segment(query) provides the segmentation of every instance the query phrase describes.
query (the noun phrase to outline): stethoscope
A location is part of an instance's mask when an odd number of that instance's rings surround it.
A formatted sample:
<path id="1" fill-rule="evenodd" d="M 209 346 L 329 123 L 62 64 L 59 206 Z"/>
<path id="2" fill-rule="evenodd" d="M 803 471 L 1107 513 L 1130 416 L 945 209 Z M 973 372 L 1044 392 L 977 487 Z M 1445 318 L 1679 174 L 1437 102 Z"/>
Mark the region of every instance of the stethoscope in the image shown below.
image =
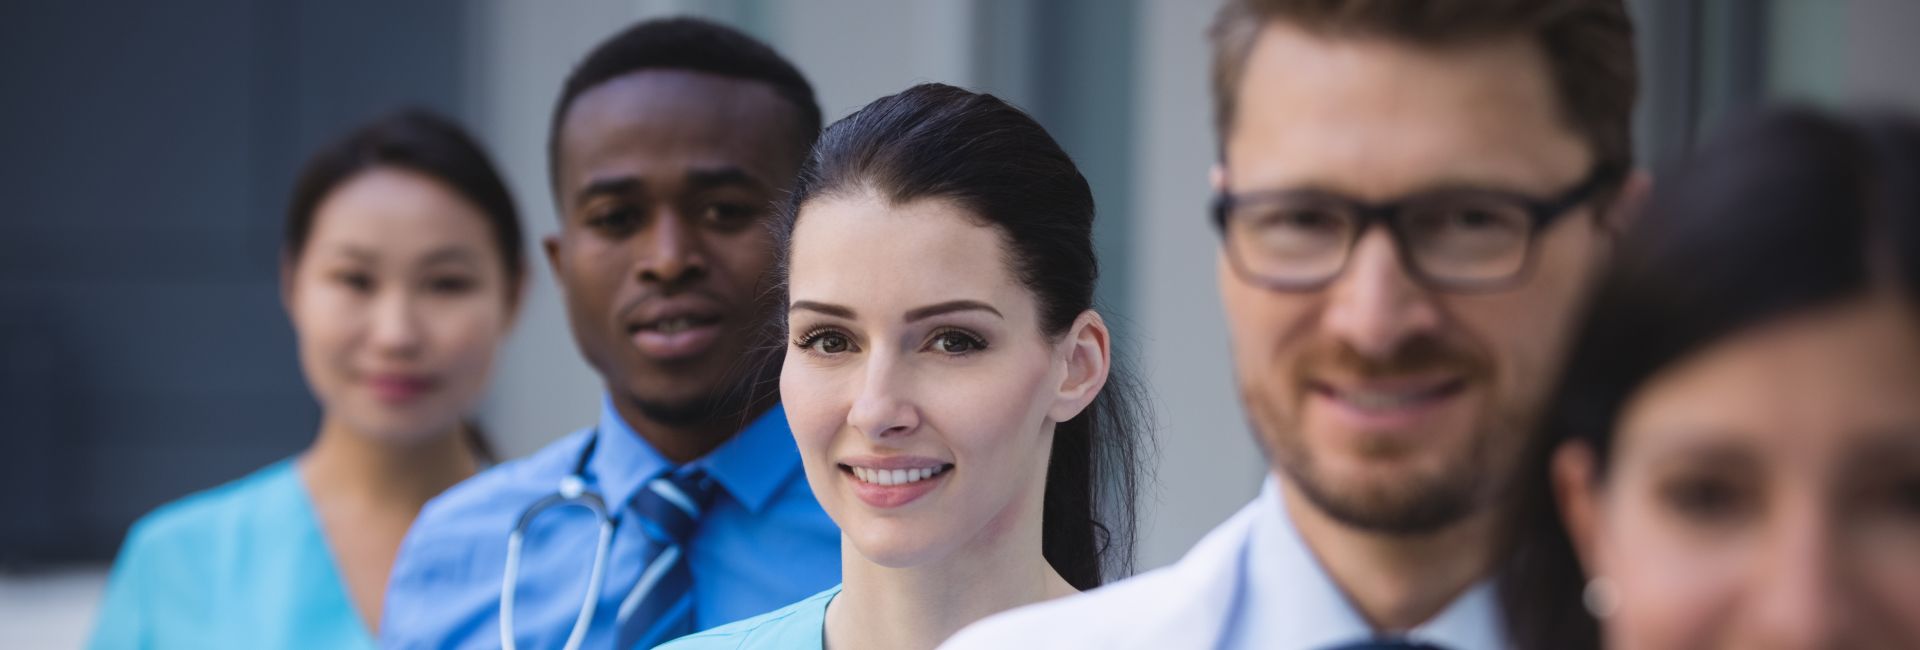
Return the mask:
<path id="1" fill-rule="evenodd" d="M 578 506 L 589 510 L 599 522 L 599 536 L 582 605 L 573 627 L 564 645 L 564 650 L 577 650 L 583 642 L 596 609 L 615 526 L 602 496 L 587 487 L 585 478 L 587 467 L 596 446 L 599 432 L 595 429 L 590 436 L 571 472 L 560 480 L 557 491 L 536 501 L 521 514 L 509 536 L 500 603 L 500 640 L 504 650 L 516 650 L 513 623 L 514 595 L 524 534 L 532 520 L 545 510 L 567 506 Z"/>

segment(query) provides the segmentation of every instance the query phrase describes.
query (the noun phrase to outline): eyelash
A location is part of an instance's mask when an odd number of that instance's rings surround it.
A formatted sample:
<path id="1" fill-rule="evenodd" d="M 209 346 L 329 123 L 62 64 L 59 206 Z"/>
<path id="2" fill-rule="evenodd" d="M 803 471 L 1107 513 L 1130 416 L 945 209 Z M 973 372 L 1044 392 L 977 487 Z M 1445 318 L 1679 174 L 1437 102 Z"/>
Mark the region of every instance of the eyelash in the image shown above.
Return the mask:
<path id="1" fill-rule="evenodd" d="M 1686 519 L 1707 525 L 1724 524 L 1730 523 L 1747 514 L 1750 498 L 1743 487 L 1734 480 L 1722 477 L 1702 478 L 1691 477 L 1672 480 L 1660 488 L 1659 493 L 1666 506 Z"/>
<path id="2" fill-rule="evenodd" d="M 808 331 L 794 340 L 793 345 L 805 353 L 820 356 L 830 356 L 840 354 L 840 352 L 827 352 L 816 349 L 815 345 L 828 336 L 836 336 L 845 341 L 845 345 L 850 349 L 853 347 L 851 337 L 839 330 L 832 328 L 818 328 Z"/>
<path id="3" fill-rule="evenodd" d="M 373 287 L 373 280 L 370 274 L 354 271 L 345 271 L 332 274 L 334 281 L 347 287 L 352 291 L 363 293 L 370 291 Z"/>
<path id="4" fill-rule="evenodd" d="M 960 352 L 942 352 L 950 356 L 959 357 L 967 356 L 984 351 L 989 347 L 985 339 L 971 332 L 955 328 L 944 328 L 933 333 L 929 340 L 927 347 L 931 348 L 939 342 L 950 336 L 957 337 L 965 342 L 971 349 Z"/>
<path id="5" fill-rule="evenodd" d="M 983 337 L 965 330 L 954 328 L 944 328 L 933 332 L 923 350 L 939 352 L 951 357 L 964 357 L 984 351 L 988 348 L 988 343 Z M 844 332 L 834 328 L 819 328 L 808 331 L 795 339 L 792 346 L 806 353 L 822 356 L 832 356 L 856 350 L 851 337 Z M 829 336 L 837 337 L 843 340 L 847 350 L 836 352 L 821 351 L 816 346 Z M 950 336 L 965 344 L 968 349 L 957 352 L 950 352 L 936 348 L 942 340 L 949 340 Z"/>

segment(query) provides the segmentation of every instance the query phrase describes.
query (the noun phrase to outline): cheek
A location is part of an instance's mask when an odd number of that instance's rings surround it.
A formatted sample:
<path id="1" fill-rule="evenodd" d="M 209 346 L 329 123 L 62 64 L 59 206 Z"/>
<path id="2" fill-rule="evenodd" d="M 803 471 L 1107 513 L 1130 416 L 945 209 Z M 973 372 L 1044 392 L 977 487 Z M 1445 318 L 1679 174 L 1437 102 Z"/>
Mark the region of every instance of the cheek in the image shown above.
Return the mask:
<path id="1" fill-rule="evenodd" d="M 1050 376 L 1049 351 L 1037 347 L 1004 353 L 995 362 L 944 374 L 928 385 L 939 387 L 923 398 L 922 405 L 930 424 L 968 465 L 994 473 L 996 482 L 1006 486 L 1018 485 L 1033 464 L 1024 461 L 1045 452 L 1042 425 L 1052 399 L 1046 383 Z"/>
<path id="2" fill-rule="evenodd" d="M 1533 279 L 1523 288 L 1510 292 L 1482 294 L 1457 294 L 1449 297 L 1451 315 L 1459 324 L 1466 344 L 1478 349 L 1492 365 L 1496 392 L 1504 395 L 1503 401 L 1531 412 L 1543 403 L 1564 358 L 1575 325 L 1574 318 L 1586 298 L 1590 251 L 1573 246 L 1550 265 L 1543 262 L 1552 252 L 1543 246 Z"/>
<path id="3" fill-rule="evenodd" d="M 439 303 L 422 316 L 431 325 L 434 355 L 445 372 L 454 373 L 456 381 L 484 384 L 504 335 L 507 321 L 507 307 L 494 297 L 498 291 L 490 288 L 468 296 Z"/>
<path id="4" fill-rule="evenodd" d="M 1236 370 L 1240 374 L 1242 384 L 1251 387 L 1264 386 L 1284 379 L 1286 374 L 1282 370 L 1304 351 L 1306 338 L 1302 335 L 1312 329 L 1308 321 L 1314 310 L 1309 295 L 1292 296 L 1249 285 L 1243 281 L 1222 261 L 1218 276 Z"/>
<path id="5" fill-rule="evenodd" d="M 1856 576 L 1865 589 L 1863 597 L 1871 601 L 1858 609 L 1865 615 L 1882 619 L 1868 625 L 1874 627 L 1881 623 L 1892 623 L 1897 630 L 1903 628 L 1902 637 L 1920 643 L 1920 560 L 1920 522 L 1909 520 L 1901 523 L 1859 533 L 1862 538 L 1845 556 L 1850 575 Z"/>
<path id="6" fill-rule="evenodd" d="M 772 239 L 765 228 L 753 224 L 744 231 L 710 236 L 706 244 L 723 268 L 720 279 L 722 284 L 742 292 L 753 291 L 752 296 L 760 296 L 761 292 L 755 291 L 768 271 L 773 255 Z"/>
<path id="7" fill-rule="evenodd" d="M 323 400 L 344 380 L 364 328 L 365 308 L 351 293 L 326 286 L 308 286 L 300 290 L 290 308 L 290 320 L 296 335 L 301 365 L 310 386 Z"/>
<path id="8" fill-rule="evenodd" d="M 585 233 L 573 235 L 561 252 L 561 261 L 558 278 L 569 309 L 577 319 L 585 317 L 599 323 L 597 314 L 605 311 L 630 266 L 630 256 L 620 243 L 604 241 Z"/>
<path id="9" fill-rule="evenodd" d="M 844 427 L 851 398 L 842 394 L 847 381 L 835 369 L 822 368 L 801 356 L 801 352 L 788 350 L 780 375 L 780 397 L 792 433 L 811 472 L 815 464 L 824 462 L 834 436 Z"/>
<path id="10" fill-rule="evenodd" d="M 1736 604 L 1742 588 L 1744 553 L 1722 541 L 1715 543 L 1681 529 L 1671 518 L 1660 515 L 1647 498 L 1622 493 L 1623 500 L 1601 510 L 1602 528 L 1596 549 L 1602 573 L 1613 581 L 1620 608 L 1615 616 L 1605 623 L 1616 647 L 1675 648 L 1702 647 L 1725 626 L 1725 614 Z"/>

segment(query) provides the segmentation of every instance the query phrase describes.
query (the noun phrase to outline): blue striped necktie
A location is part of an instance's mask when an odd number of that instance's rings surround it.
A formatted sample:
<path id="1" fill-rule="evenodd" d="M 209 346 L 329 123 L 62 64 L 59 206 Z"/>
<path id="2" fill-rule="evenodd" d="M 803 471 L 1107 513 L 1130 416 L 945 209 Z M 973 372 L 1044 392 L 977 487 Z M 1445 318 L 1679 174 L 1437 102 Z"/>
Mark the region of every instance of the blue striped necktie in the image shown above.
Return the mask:
<path id="1" fill-rule="evenodd" d="M 641 530 L 654 542 L 652 556 L 634 587 L 622 601 L 618 611 L 619 649 L 649 648 L 694 631 L 693 581 L 684 551 L 714 493 L 714 483 L 701 469 L 683 467 L 665 471 L 649 481 L 632 498 L 629 505 Z"/>
<path id="2" fill-rule="evenodd" d="M 1440 646 L 1398 638 L 1385 637 L 1337 646 L 1329 650 L 1444 650 Z"/>

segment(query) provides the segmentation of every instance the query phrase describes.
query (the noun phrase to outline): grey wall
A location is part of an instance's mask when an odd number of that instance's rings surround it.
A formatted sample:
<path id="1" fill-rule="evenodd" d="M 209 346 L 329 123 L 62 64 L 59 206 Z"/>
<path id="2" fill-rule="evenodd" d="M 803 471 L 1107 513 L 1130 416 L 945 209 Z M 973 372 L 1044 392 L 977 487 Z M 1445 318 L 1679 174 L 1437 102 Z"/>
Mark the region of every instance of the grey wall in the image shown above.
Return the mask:
<path id="1" fill-rule="evenodd" d="M 0 165 L 0 194 L 7 202 L 0 219 L 0 387 L 0 562 L 31 563 L 103 558 L 112 552 L 132 518 L 164 501 L 232 478 L 299 449 L 313 436 L 318 415 L 297 371 L 293 341 L 280 309 L 276 279 L 279 227 L 292 177 L 306 152 L 351 123 L 393 103 L 412 102 L 457 112 L 460 76 L 455 73 L 462 34 L 457 5 L 391 5 L 379 2 L 210 0 L 196 3 L 50 2 L 0 4 Z"/>

